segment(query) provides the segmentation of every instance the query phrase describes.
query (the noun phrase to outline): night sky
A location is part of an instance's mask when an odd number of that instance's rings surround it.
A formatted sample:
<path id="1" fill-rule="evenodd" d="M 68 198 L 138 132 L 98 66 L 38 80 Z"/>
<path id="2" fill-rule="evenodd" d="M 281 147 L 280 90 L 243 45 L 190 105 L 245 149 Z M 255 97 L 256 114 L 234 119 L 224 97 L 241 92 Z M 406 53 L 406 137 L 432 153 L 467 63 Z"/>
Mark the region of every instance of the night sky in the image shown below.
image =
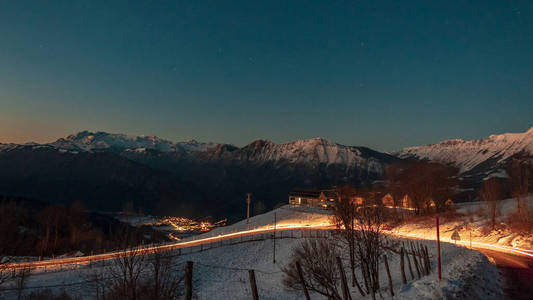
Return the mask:
<path id="1" fill-rule="evenodd" d="M 155 135 L 174 140 L 193 139 L 244 145 L 258 138 L 269 139 L 277 143 L 320 136 L 342 144 L 367 146 L 384 151 L 396 150 L 405 146 L 430 143 L 449 138 L 481 138 L 493 133 L 525 131 L 533 125 L 533 1 L 484 0 L 478 1 L 148 1 L 18 1 L 0 0 L 0 142 L 47 142 L 84 129 L 119 133 Z"/>

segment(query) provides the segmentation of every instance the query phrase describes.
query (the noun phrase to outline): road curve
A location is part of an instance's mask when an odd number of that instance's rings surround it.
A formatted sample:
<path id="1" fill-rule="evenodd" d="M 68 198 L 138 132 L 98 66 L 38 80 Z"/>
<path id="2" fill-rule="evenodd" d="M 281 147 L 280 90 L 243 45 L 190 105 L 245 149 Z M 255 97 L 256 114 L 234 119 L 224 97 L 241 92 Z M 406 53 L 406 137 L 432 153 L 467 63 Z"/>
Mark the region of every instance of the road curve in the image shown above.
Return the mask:
<path id="1" fill-rule="evenodd" d="M 533 299 L 533 258 L 522 255 L 518 255 L 486 249 L 476 249 L 482 252 L 496 264 L 504 280 L 504 293 L 505 299 L 515 299 L 519 300 L 526 299 Z"/>

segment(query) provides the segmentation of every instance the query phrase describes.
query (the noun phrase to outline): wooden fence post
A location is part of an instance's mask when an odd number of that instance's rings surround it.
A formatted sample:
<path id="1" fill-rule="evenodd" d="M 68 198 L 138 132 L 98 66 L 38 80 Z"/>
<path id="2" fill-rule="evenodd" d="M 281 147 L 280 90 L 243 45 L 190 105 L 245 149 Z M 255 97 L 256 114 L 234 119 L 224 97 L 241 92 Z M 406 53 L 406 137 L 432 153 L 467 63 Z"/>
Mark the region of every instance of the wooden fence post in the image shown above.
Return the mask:
<path id="1" fill-rule="evenodd" d="M 402 283 L 405 284 L 407 283 L 406 278 L 405 270 L 404 265 L 405 265 L 404 258 L 404 249 L 402 246 L 400 253 L 401 258 L 400 263 L 401 272 L 402 278 Z"/>
<path id="2" fill-rule="evenodd" d="M 300 263 L 297 260 L 296 265 L 298 273 L 303 289 L 306 299 L 306 300 L 310 300 L 310 296 L 307 289 L 306 284 L 304 279 L 303 274 Z"/>
<path id="3" fill-rule="evenodd" d="M 415 268 L 419 279 L 422 275 L 421 272 L 418 260 L 417 260 L 415 252 L 413 250 L 412 257 L 414 262 Z"/>
<path id="4" fill-rule="evenodd" d="M 418 278 L 421 278 L 420 268 L 419 267 L 418 262 L 416 258 L 416 254 L 412 243 L 410 243 L 412 254 L 413 259 L 415 267 L 417 272 Z"/>
<path id="5" fill-rule="evenodd" d="M 258 293 L 255 276 L 254 270 L 249 270 L 249 278 L 251 287 L 252 295 L 254 300 L 258 300 L 259 298 Z"/>
<path id="6" fill-rule="evenodd" d="M 419 249 L 421 264 L 423 267 L 423 271 L 424 275 L 428 275 L 427 269 L 427 265 L 425 257 L 425 253 L 423 249 L 422 245 L 419 245 Z"/>
<path id="7" fill-rule="evenodd" d="M 388 277 L 389 287 L 391 295 L 392 296 L 394 296 L 392 281 L 392 280 L 389 267 L 388 260 L 386 255 L 383 256 L 386 269 Z"/>
<path id="8" fill-rule="evenodd" d="M 409 256 L 409 255 L 408 251 L 404 248 L 405 252 L 405 256 L 408 263 L 408 268 L 411 276 L 411 280 L 414 280 L 415 278 L 412 268 L 411 263 Z"/>
<path id="9" fill-rule="evenodd" d="M 423 263 L 425 274 L 427 275 L 431 274 L 429 272 L 429 268 L 428 266 L 426 257 L 426 253 L 424 245 L 420 244 L 420 247 L 421 259 Z"/>
<path id="10" fill-rule="evenodd" d="M 424 250 L 425 258 L 428 272 L 428 276 L 431 272 L 431 267 L 429 259 L 429 254 L 427 248 L 427 246 L 424 246 Z"/>
<path id="11" fill-rule="evenodd" d="M 352 298 L 351 297 L 349 293 L 346 276 L 344 271 L 340 257 L 336 257 L 337 263 L 339 270 L 342 284 L 343 294 L 343 298 L 344 300 L 348 300 Z"/>
<path id="12" fill-rule="evenodd" d="M 192 298 L 192 275 L 193 263 L 192 261 L 188 261 L 186 262 L 185 275 L 185 300 L 191 300 Z"/>

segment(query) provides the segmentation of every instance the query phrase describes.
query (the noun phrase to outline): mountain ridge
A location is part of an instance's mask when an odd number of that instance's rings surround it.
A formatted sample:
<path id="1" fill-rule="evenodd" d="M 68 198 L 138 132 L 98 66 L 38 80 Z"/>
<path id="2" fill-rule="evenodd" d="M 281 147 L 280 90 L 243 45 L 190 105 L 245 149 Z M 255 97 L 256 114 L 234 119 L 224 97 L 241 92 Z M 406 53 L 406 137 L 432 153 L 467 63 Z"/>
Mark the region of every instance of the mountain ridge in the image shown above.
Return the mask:
<path id="1" fill-rule="evenodd" d="M 394 153 L 398 157 L 404 159 L 409 158 L 426 159 L 446 164 L 451 164 L 459 168 L 461 173 L 465 173 L 474 169 L 489 160 L 495 160 L 496 163 L 502 163 L 513 156 L 523 152 L 533 154 L 533 127 L 524 132 L 516 133 L 491 134 L 486 138 L 470 140 L 454 139 L 444 140 L 438 143 L 408 147 Z"/>

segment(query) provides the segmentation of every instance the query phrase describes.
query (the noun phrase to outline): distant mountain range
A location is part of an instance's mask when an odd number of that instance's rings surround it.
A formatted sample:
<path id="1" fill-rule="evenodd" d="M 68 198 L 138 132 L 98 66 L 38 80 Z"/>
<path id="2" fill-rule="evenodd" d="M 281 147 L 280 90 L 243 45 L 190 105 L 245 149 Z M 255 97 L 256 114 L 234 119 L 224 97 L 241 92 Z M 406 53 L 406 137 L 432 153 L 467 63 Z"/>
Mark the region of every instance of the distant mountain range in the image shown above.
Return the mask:
<path id="1" fill-rule="evenodd" d="M 55 203 L 68 203 L 74 200 L 82 200 L 93 210 L 118 210 L 128 201 L 136 207 L 152 213 L 191 216 L 203 216 L 226 217 L 237 219 L 241 217 L 246 193 L 253 192 L 255 203 L 261 202 L 267 209 L 286 200 L 287 192 L 296 187 L 324 187 L 344 183 L 361 184 L 383 178 L 385 167 L 393 163 L 424 159 L 457 166 L 467 188 L 476 187 L 486 176 L 505 176 L 504 169 L 508 160 L 519 155 L 531 156 L 533 152 L 533 128 L 524 133 L 509 133 L 472 141 L 448 140 L 436 144 L 406 148 L 391 154 L 379 152 L 365 147 L 345 146 L 320 138 L 301 140 L 277 145 L 269 140 L 257 140 L 243 147 L 220 143 L 205 143 L 194 141 L 174 142 L 153 136 L 137 136 L 83 131 L 48 144 L 0 144 L 0 194 L 29 197 Z"/>
<path id="2" fill-rule="evenodd" d="M 523 153 L 533 154 L 533 127 L 526 132 L 522 133 L 508 133 L 496 135 L 490 135 L 488 138 L 475 140 L 466 141 L 459 139 L 446 140 L 435 144 L 405 148 L 394 154 L 401 158 L 409 158 L 426 159 L 447 164 L 451 164 L 459 168 L 461 173 L 465 173 L 475 169 L 488 161 L 493 161 L 495 165 L 501 164 L 511 157 L 518 154 Z"/>

